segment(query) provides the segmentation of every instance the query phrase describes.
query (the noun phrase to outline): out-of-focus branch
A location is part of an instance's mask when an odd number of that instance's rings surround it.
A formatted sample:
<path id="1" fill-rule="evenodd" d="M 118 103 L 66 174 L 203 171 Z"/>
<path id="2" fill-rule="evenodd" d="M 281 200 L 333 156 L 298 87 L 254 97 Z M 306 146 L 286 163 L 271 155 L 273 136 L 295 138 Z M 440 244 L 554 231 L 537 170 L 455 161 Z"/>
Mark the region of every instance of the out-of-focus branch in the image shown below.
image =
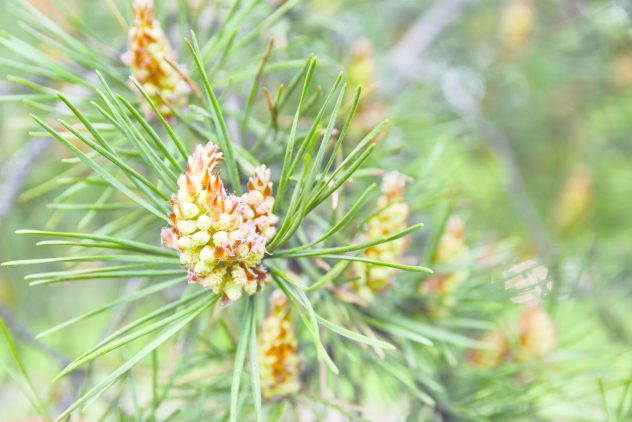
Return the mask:
<path id="1" fill-rule="evenodd" d="M 3 166 L 0 170 L 0 227 L 13 206 L 17 196 L 33 166 L 46 150 L 53 142 L 53 138 L 49 137 L 33 137 L 15 153 L 10 158 L 6 159 Z M 88 97 L 92 92 L 84 86 L 79 84 L 74 84 L 64 88 L 64 92 L 68 96 L 80 99 Z M 0 93 L 20 92 L 20 88 L 18 86 L 2 82 L 0 85 Z M 86 80 L 96 83 L 96 75 L 94 71 L 87 69 L 80 74 Z M 44 79 L 35 79 L 34 82 L 43 86 L 49 85 L 48 81 Z M 56 109 L 65 109 L 66 107 L 62 101 L 57 101 L 54 106 Z"/>
<path id="2" fill-rule="evenodd" d="M 6 160 L 0 174 L 0 179 L 1 183 L 0 188 L 0 225 L 10 211 L 21 188 L 33 165 L 48 147 L 51 143 L 51 138 L 46 138 L 36 137 L 27 142 L 23 147 Z"/>
<path id="3" fill-rule="evenodd" d="M 465 121 L 472 121 L 490 149 L 494 151 L 500 160 L 508 193 L 516 214 L 524 223 L 542 254 L 547 257 L 553 250 L 553 244 L 546 228 L 528 195 L 518 161 L 513 150 L 510 139 L 490 120 L 481 112 L 475 101 L 469 101 L 467 105 L 457 104 L 450 98 L 446 98 L 457 114 Z M 419 65 L 421 56 L 445 30 L 455 23 L 472 2 L 468 0 L 439 0 L 427 12 L 420 16 L 398 43 L 394 46 L 390 55 L 392 71 L 397 77 L 391 78 L 395 86 L 390 87 L 394 93 L 408 82 L 424 79 Z M 425 80 L 426 83 L 442 83 L 442 81 Z"/>
<path id="4" fill-rule="evenodd" d="M 71 361 L 70 359 L 57 350 L 51 347 L 39 340 L 21 323 L 16 319 L 13 312 L 4 305 L 0 304 L 0 317 L 12 333 L 25 343 L 28 344 L 37 350 L 47 355 L 57 363 L 62 368 L 66 367 Z M 71 388 L 60 399 L 59 404 L 61 408 L 65 408 L 75 401 L 79 391 L 86 377 L 86 373 L 84 369 L 78 368 L 69 375 L 71 379 Z"/>
<path id="5" fill-rule="evenodd" d="M 459 18 L 467 6 L 472 2 L 468 0 L 437 0 L 433 6 L 426 12 L 420 16 L 396 45 L 392 48 L 389 61 L 392 65 L 392 69 L 398 77 L 392 78 L 393 81 L 402 84 L 402 78 L 408 79 L 415 76 L 416 64 L 421 56 L 438 38 L 447 29 Z"/>
<path id="6" fill-rule="evenodd" d="M 54 359 L 58 363 L 60 367 L 65 367 L 70 363 L 70 359 L 69 359 L 56 350 L 52 348 L 36 338 L 31 332 L 16 319 L 11 310 L 0 303 L 0 316 L 10 331 L 24 342 Z"/>
<path id="7" fill-rule="evenodd" d="M 493 121 L 490 120 L 477 108 L 467 111 L 457 110 L 462 119 L 471 119 L 477 127 L 488 147 L 497 154 L 501 164 L 507 191 L 516 214 L 523 222 L 543 257 L 549 257 L 553 250 L 553 244 L 547 229 L 532 202 L 526 188 L 521 170 L 510 140 Z"/>

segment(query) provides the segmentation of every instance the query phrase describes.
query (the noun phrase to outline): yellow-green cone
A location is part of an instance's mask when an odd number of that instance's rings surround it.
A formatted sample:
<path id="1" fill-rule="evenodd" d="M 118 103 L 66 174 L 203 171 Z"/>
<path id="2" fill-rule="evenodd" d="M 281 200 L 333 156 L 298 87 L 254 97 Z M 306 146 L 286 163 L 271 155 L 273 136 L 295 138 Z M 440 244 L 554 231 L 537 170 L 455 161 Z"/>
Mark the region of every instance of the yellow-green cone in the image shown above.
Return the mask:
<path id="1" fill-rule="evenodd" d="M 409 206 L 403 200 L 405 177 L 397 172 L 384 175 L 381 189 L 382 193 L 376 204 L 379 211 L 369 219 L 364 236 L 365 240 L 370 240 L 392 235 L 403 230 L 407 227 L 407 219 L 409 212 Z M 381 291 L 391 282 L 397 270 L 392 268 L 358 262 L 354 262 L 351 269 L 354 279 L 352 286 L 360 296 L 367 300 L 371 299 L 374 293 Z M 372 246 L 365 250 L 364 255 L 369 258 L 381 261 L 395 262 L 401 259 L 408 242 L 408 238 L 401 238 L 393 241 Z"/>
<path id="2" fill-rule="evenodd" d="M 170 215 L 171 227 L 162 229 L 163 244 L 180 251 L 180 262 L 187 267 L 190 282 L 199 283 L 223 296 L 223 304 L 228 304 L 240 298 L 243 292 L 252 295 L 261 289 L 266 279 L 265 269 L 260 265 L 266 250 L 266 243 L 274 234 L 278 218 L 271 213 L 274 202 L 269 171 L 263 166 L 256 169 L 248 184 L 248 191 L 240 197 L 227 193 L 220 177 L 216 170 L 223 157 L 217 146 L 210 141 L 206 146 L 197 145 L 193 155 L 189 158 L 187 171 L 178 178 L 179 191 L 169 199 L 174 212 Z"/>
<path id="3" fill-rule="evenodd" d="M 133 76 L 141 85 L 163 115 L 168 118 L 172 113 L 167 104 L 177 108 L 183 107 L 187 101 L 187 95 L 190 90 L 184 71 L 176 67 L 176 58 L 159 22 L 155 18 L 153 0 L 135 0 L 133 4 L 134 16 L 134 21 L 129 30 L 129 49 L 123 56 L 123 60 L 130 68 Z M 153 112 L 149 105 L 143 101 L 142 108 L 146 116 L 151 116 Z"/>
<path id="4" fill-rule="evenodd" d="M 258 338 L 259 367 L 261 391 L 263 398 L 270 400 L 277 399 L 296 393 L 300 388 L 299 373 L 300 363 L 297 351 L 297 340 L 294 328 L 290 316 L 289 308 L 287 299 L 281 291 L 275 291 L 270 298 L 270 312 L 263 321 Z"/>

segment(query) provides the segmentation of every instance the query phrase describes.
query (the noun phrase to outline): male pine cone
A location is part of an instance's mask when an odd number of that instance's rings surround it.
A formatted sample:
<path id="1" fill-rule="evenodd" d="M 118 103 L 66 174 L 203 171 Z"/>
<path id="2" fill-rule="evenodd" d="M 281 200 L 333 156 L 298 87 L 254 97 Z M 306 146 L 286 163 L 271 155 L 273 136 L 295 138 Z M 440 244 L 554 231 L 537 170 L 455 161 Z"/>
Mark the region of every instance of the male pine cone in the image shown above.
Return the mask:
<path id="1" fill-rule="evenodd" d="M 300 388 L 299 373 L 300 362 L 297 351 L 297 340 L 293 324 L 290 319 L 290 312 L 287 299 L 283 293 L 277 290 L 270 297 L 271 310 L 263 321 L 258 338 L 258 346 L 261 393 L 264 399 L 278 399 L 298 392 Z"/>
<path id="2" fill-rule="evenodd" d="M 397 172 L 392 172 L 384 176 L 381 188 L 382 193 L 377 201 L 378 212 L 369 219 L 364 236 L 368 241 L 394 234 L 406 228 L 409 211 L 409 206 L 404 201 L 404 189 L 406 181 L 405 176 Z M 397 270 L 392 268 L 360 262 L 354 262 L 351 269 L 354 280 L 351 285 L 364 299 L 369 300 L 373 297 L 373 294 L 382 290 L 390 284 Z M 401 259 L 409 240 L 405 238 L 401 238 L 392 241 L 371 246 L 365 250 L 364 255 L 369 258 L 381 261 L 395 262 Z"/>
<path id="3" fill-rule="evenodd" d="M 172 113 L 169 106 L 180 108 L 187 104 L 187 95 L 190 90 L 184 71 L 178 68 L 171 46 L 154 14 L 153 0 L 135 0 L 133 4 L 134 16 L 134 21 L 129 30 L 129 49 L 122 58 L 132 71 L 133 76 L 140 84 L 154 103 L 161 114 L 166 117 L 170 117 Z M 149 105 L 143 101 L 142 107 L 145 115 L 151 116 L 153 112 Z"/>
<path id="4" fill-rule="evenodd" d="M 266 251 L 266 243 L 275 235 L 278 218 L 272 212 L 274 201 L 270 172 L 265 166 L 258 167 L 248 182 L 248 191 L 240 197 L 227 193 L 223 183 L 216 170 L 223 157 L 217 146 L 210 141 L 206 146 L 197 145 L 193 155 L 189 157 L 187 171 L 178 178 L 179 191 L 169 199 L 174 213 L 170 213 L 171 228 L 163 228 L 162 235 L 163 244 L 180 252 L 180 262 L 187 267 L 189 281 L 199 283 L 221 295 L 225 305 L 240 298 L 244 290 L 249 296 L 261 289 L 266 279 L 266 273 L 261 263 Z"/>

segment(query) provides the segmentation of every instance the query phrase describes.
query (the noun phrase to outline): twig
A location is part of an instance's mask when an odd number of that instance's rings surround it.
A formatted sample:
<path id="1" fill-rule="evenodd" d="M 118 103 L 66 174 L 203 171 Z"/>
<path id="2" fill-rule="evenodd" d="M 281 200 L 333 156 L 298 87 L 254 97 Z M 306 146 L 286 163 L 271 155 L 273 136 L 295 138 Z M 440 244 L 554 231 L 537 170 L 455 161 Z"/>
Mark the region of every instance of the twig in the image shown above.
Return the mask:
<path id="1" fill-rule="evenodd" d="M 37 350 L 47 355 L 57 362 L 61 368 L 66 367 L 71 361 L 70 359 L 57 350 L 51 347 L 39 340 L 21 323 L 16 319 L 12 311 L 8 308 L 0 304 L 0 317 L 11 332 L 24 342 L 30 345 Z M 71 379 L 69 392 L 60 399 L 60 407 L 64 408 L 74 401 L 81 386 L 85 380 L 86 374 L 84 369 L 79 368 L 70 374 Z"/>
<path id="2" fill-rule="evenodd" d="M 462 119 L 473 119 L 488 146 L 496 153 L 500 160 L 508 193 L 512 200 L 512 205 L 516 214 L 523 222 L 536 244 L 543 257 L 550 257 L 553 250 L 553 244 L 546 227 L 533 204 L 526 189 L 523 176 L 510 139 L 498 128 L 494 122 L 485 117 L 479 109 L 474 109 L 467 114 L 460 112 Z"/>
<path id="3" fill-rule="evenodd" d="M 24 326 L 16 319 L 12 311 L 5 306 L 0 304 L 0 316 L 4 321 L 6 325 L 10 330 L 12 332 L 24 342 L 30 345 L 36 349 L 48 355 L 58 363 L 62 367 L 66 366 L 72 361 L 56 350 L 39 340 Z"/>
<path id="4" fill-rule="evenodd" d="M 400 77 L 388 78 L 392 83 L 401 84 L 407 79 L 414 77 L 414 72 L 417 68 L 415 65 L 421 55 L 433 44 L 437 38 L 457 20 L 465 9 L 471 2 L 467 0 L 437 0 L 435 4 L 426 12 L 422 14 L 401 39 L 392 49 L 389 62 L 393 64 L 393 71 Z"/>

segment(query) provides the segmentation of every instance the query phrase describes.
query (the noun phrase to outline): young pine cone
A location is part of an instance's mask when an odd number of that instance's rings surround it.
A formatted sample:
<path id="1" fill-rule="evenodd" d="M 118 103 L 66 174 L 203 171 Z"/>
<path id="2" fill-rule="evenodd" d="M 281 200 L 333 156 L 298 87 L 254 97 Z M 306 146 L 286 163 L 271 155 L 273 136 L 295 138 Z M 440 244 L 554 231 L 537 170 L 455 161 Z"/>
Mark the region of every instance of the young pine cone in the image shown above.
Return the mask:
<path id="1" fill-rule="evenodd" d="M 300 388 L 299 373 L 300 362 L 297 351 L 297 340 L 293 325 L 290 319 L 290 313 L 287 299 L 281 291 L 275 291 L 270 298 L 271 308 L 269 313 L 263 321 L 258 339 L 259 366 L 261 391 L 263 398 L 271 400 L 281 398 L 298 392 Z"/>
<path id="2" fill-rule="evenodd" d="M 363 237 L 368 240 L 375 239 L 394 234 L 405 229 L 407 225 L 406 221 L 409 213 L 409 206 L 403 200 L 404 188 L 406 180 L 404 176 L 397 172 L 384 175 L 381 189 L 382 193 L 377 202 L 378 212 L 368 221 L 366 230 Z M 371 298 L 375 292 L 383 290 L 391 281 L 397 270 L 392 268 L 358 262 L 354 262 L 352 266 L 352 274 L 355 278 L 351 286 L 367 300 Z M 408 242 L 407 238 L 400 238 L 393 241 L 372 246 L 366 249 L 364 253 L 367 258 L 383 261 L 394 262 L 401 259 Z"/>
<path id="3" fill-rule="evenodd" d="M 553 321 L 549 315 L 540 304 L 532 304 L 525 307 L 520 317 L 519 328 L 519 346 L 517 354 L 519 360 L 526 361 L 544 357 L 553 351 L 557 342 L 557 331 Z"/>
<path id="4" fill-rule="evenodd" d="M 443 265 L 447 265 L 454 264 L 468 256 L 469 249 L 466 243 L 466 239 L 465 226 L 463 220 L 457 216 L 451 216 L 447 221 L 440 239 L 433 259 L 433 263 Z M 421 287 L 422 292 L 429 294 L 435 294 L 449 296 L 453 294 L 468 278 L 470 274 L 469 270 L 464 268 L 459 268 L 452 271 L 436 274 L 426 280 Z"/>
<path id="5" fill-rule="evenodd" d="M 210 141 L 206 146 L 197 145 L 193 155 L 189 157 L 187 171 L 178 178 L 179 191 L 169 199 L 174 212 L 170 215 L 171 227 L 162 229 L 163 244 L 180 251 L 180 262 L 187 267 L 190 282 L 199 283 L 223 296 L 223 303 L 228 304 L 240 298 L 244 290 L 249 296 L 260 290 L 266 280 L 266 273 L 261 263 L 266 251 L 266 243 L 274 234 L 278 218 L 271 213 L 274 202 L 269 172 L 264 166 L 257 168 L 248 185 L 250 190 L 240 197 L 227 193 L 220 177 L 216 170 L 223 157 L 217 146 Z"/>
<path id="6" fill-rule="evenodd" d="M 532 303 L 524 306 L 517 324 L 513 323 L 503 328 L 499 328 L 489 332 L 478 340 L 488 346 L 484 349 L 476 349 L 469 352 L 469 360 L 475 366 L 487 368 L 496 367 L 505 361 L 512 361 L 527 362 L 546 357 L 554 350 L 557 342 L 557 330 L 550 316 L 539 303 Z"/>
<path id="7" fill-rule="evenodd" d="M 161 114 L 168 118 L 172 113 L 167 104 L 177 108 L 183 107 L 186 103 L 190 88 L 182 70 L 176 70 L 176 59 L 170 44 L 154 14 L 153 0 L 135 0 L 133 4 L 134 16 L 134 21 L 129 30 L 129 49 L 122 57 L 123 61 L 130 67 L 133 77 L 138 81 L 157 107 Z M 149 105 L 143 101 L 142 106 L 145 115 L 151 116 L 153 112 Z"/>

